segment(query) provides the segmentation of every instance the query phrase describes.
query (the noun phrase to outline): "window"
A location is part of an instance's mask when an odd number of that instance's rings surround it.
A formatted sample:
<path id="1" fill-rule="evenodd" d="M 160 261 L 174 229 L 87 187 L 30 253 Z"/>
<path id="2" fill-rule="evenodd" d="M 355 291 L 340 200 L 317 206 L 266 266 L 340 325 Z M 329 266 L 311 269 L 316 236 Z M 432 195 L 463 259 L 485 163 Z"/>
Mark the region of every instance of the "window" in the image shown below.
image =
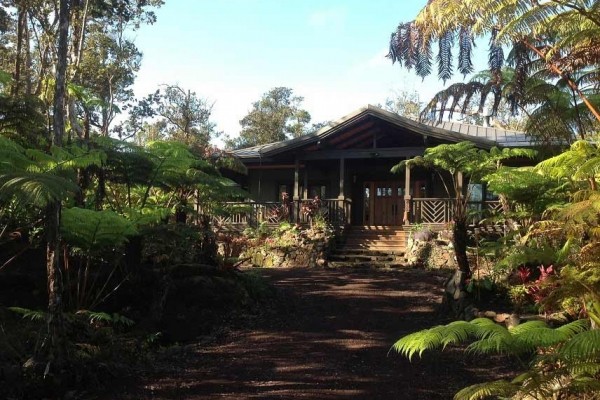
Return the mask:
<path id="1" fill-rule="evenodd" d="M 376 197 L 391 197 L 393 192 L 391 187 L 377 187 L 376 190 Z"/>
<path id="2" fill-rule="evenodd" d="M 479 202 L 483 200 L 483 185 L 481 184 L 469 184 L 468 187 L 468 192 L 470 193 L 470 197 L 469 200 L 472 201 Z"/>

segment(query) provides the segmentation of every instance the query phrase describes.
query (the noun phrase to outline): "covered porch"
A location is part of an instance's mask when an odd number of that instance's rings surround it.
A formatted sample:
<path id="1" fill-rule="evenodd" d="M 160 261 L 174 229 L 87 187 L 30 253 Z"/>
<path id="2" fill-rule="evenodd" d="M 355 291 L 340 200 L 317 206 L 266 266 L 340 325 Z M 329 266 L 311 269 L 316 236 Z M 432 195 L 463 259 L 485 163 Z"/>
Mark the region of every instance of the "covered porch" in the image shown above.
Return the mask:
<path id="1" fill-rule="evenodd" d="M 386 226 L 407 227 L 414 224 L 446 224 L 452 221 L 454 206 L 453 193 L 447 194 L 441 177 L 423 168 L 405 169 L 401 174 L 391 174 L 391 168 L 403 160 L 424 154 L 426 149 L 441 144 L 470 140 L 483 149 L 495 146 L 500 134 L 510 138 L 505 131 L 499 133 L 488 128 L 472 130 L 450 130 L 423 124 L 399 116 L 373 106 L 367 106 L 348 115 L 313 134 L 279 142 L 234 151 L 247 168 L 248 174 L 235 180 L 251 195 L 247 202 L 228 204 L 232 211 L 220 218 L 220 223 L 256 225 L 262 222 L 273 223 L 281 222 L 308 223 L 311 215 L 305 211 L 318 204 L 318 214 L 335 226 Z M 477 188 L 477 196 L 472 198 L 473 224 L 500 210 L 500 204 L 486 194 L 484 188 Z"/>

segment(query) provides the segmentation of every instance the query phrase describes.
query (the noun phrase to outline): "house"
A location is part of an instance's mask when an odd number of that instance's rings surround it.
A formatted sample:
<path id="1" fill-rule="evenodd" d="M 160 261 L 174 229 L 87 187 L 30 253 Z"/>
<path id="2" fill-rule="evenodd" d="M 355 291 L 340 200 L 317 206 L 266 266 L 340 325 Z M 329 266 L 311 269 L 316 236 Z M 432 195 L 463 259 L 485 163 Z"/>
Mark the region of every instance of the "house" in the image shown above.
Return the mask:
<path id="1" fill-rule="evenodd" d="M 399 226 L 414 223 L 444 223 L 451 220 L 452 200 L 448 198 L 441 180 L 429 170 L 417 168 L 406 169 L 403 175 L 393 174 L 389 170 L 401 160 L 424 154 L 426 148 L 442 144 L 470 141 L 480 148 L 503 147 L 528 147 L 532 145 L 524 133 L 500 129 L 449 122 L 428 125 L 408 119 L 368 104 L 312 134 L 284 141 L 237 150 L 233 153 L 247 166 L 248 175 L 236 179 L 251 195 L 253 212 L 248 218 L 274 221 L 283 217 L 303 222 L 302 206 L 318 196 L 323 211 L 330 220 L 339 224 Z M 474 187 L 473 205 L 482 211 L 500 205 L 481 187 Z M 283 206 L 280 200 L 285 192 L 289 200 Z M 236 222 L 250 222 L 238 216 Z"/>

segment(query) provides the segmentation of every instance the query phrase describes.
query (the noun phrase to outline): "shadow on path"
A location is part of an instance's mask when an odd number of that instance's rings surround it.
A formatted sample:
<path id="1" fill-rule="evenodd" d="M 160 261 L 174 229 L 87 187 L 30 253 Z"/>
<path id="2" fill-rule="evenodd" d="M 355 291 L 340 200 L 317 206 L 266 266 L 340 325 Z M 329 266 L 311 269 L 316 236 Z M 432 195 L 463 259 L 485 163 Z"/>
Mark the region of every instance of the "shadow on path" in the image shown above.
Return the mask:
<path id="1" fill-rule="evenodd" d="M 291 302 L 292 306 L 282 307 L 283 312 L 274 319 L 263 321 L 253 328 L 234 331 L 219 343 L 192 346 L 193 351 L 181 357 L 173 371 L 145 381 L 135 392 L 120 398 L 134 399 L 450 399 L 457 390 L 469 384 L 494 378 L 503 372 L 494 368 L 492 362 L 466 357 L 458 350 L 430 354 L 410 362 L 394 353 L 388 353 L 391 345 L 402 335 L 437 324 L 434 313 L 440 300 L 443 276 L 420 270 L 378 271 L 291 269 L 266 269 L 259 272 L 283 292 L 281 298 Z"/>

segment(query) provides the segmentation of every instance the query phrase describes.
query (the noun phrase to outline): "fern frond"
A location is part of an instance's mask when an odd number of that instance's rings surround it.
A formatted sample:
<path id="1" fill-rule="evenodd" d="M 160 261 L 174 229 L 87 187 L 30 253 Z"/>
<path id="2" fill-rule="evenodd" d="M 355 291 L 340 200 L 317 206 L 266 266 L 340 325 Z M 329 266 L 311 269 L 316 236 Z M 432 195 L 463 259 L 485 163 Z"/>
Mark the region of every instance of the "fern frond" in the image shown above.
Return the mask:
<path id="1" fill-rule="evenodd" d="M 127 241 L 128 237 L 136 234 L 137 230 L 132 222 L 117 214 L 111 211 L 99 211 L 76 208 L 63 209 L 61 221 L 61 231 L 65 240 L 69 243 L 88 252 L 121 245 Z"/>
<path id="2" fill-rule="evenodd" d="M 32 310 L 24 308 L 18 307 L 8 307 L 8 311 L 9 310 L 16 313 L 20 315 L 24 318 L 29 319 L 33 321 L 42 321 L 46 319 L 47 315 L 45 312 L 36 310 Z"/>
<path id="3" fill-rule="evenodd" d="M 122 315 L 115 313 L 111 314 L 104 312 L 96 312 L 88 310 L 80 310 L 75 313 L 82 316 L 88 319 L 90 323 L 100 322 L 112 325 L 119 325 L 130 326 L 134 325 L 134 321 Z"/>
<path id="4" fill-rule="evenodd" d="M 518 386 L 505 380 L 497 380 L 499 381 L 486 382 L 469 386 L 460 390 L 460 391 L 455 394 L 454 400 L 480 400 L 492 397 L 508 398 L 514 395 L 518 390 Z"/>
<path id="5" fill-rule="evenodd" d="M 392 349 L 406 357 L 412 361 L 413 355 L 418 354 L 420 358 L 425 351 L 442 347 L 443 345 L 445 326 L 439 326 L 411 334 L 404 337 L 397 341 L 392 347 Z"/>
<path id="6" fill-rule="evenodd" d="M 40 207 L 44 207 L 52 202 L 61 200 L 78 191 L 78 186 L 69 180 L 55 175 L 43 173 L 9 173 L 0 175 L 0 196 L 5 197 L 14 197 L 24 204 L 31 204 Z"/>
<path id="7" fill-rule="evenodd" d="M 594 376 L 600 373 L 600 362 L 582 362 L 580 363 L 570 363 L 565 367 L 571 374 L 576 375 L 581 375 Z"/>
<path id="8" fill-rule="evenodd" d="M 558 353 L 566 360 L 583 361 L 598 361 L 600 358 L 600 330 L 590 330 L 588 331 L 580 332 L 574 336 L 562 346 Z"/>

